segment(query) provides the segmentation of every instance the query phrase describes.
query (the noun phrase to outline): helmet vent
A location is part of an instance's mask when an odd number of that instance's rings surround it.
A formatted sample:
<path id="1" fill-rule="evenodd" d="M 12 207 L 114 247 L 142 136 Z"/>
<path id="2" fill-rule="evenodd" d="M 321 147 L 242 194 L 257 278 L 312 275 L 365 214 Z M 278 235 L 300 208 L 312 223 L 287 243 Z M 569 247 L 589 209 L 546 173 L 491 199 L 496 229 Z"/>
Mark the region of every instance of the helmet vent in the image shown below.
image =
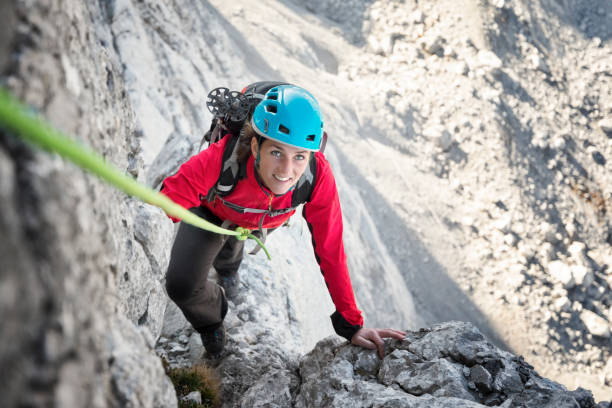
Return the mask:
<path id="1" fill-rule="evenodd" d="M 271 94 L 267 95 L 266 99 L 278 100 L 278 95 L 276 94 Z"/>
<path id="2" fill-rule="evenodd" d="M 290 130 L 286 127 L 281 124 L 280 124 L 278 129 L 280 133 L 281 132 L 286 134 L 290 134 Z"/>
<path id="3" fill-rule="evenodd" d="M 309 135 L 307 135 L 306 138 L 307 141 L 314 141 L 315 139 L 315 135 L 313 134 Z"/>
<path id="4" fill-rule="evenodd" d="M 272 113 L 277 113 L 277 109 L 276 105 L 269 104 L 265 106 L 266 111 Z"/>

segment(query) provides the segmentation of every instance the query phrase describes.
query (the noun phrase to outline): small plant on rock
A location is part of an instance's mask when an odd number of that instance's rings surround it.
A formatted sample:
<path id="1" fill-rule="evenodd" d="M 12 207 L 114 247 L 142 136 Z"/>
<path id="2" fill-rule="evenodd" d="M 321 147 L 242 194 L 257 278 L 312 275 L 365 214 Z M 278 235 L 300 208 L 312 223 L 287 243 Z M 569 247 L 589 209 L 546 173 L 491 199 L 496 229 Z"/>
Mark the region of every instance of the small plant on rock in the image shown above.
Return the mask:
<path id="1" fill-rule="evenodd" d="M 179 408 L 214 408 L 219 406 L 219 394 L 220 382 L 214 371 L 209 367 L 204 364 L 199 364 L 189 367 L 175 368 L 171 368 L 166 360 L 162 360 L 166 373 L 174 385 L 179 401 Z M 200 392 L 202 399 L 202 405 L 192 401 L 184 401 L 182 398 L 195 391 Z"/>

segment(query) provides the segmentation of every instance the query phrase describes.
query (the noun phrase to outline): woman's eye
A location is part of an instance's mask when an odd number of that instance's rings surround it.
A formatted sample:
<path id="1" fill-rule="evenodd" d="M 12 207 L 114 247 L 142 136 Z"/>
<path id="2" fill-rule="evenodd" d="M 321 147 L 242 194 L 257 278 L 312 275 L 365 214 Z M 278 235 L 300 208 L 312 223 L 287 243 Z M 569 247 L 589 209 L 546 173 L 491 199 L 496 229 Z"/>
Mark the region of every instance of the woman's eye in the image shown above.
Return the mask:
<path id="1" fill-rule="evenodd" d="M 281 154 L 281 152 L 279 151 L 271 151 L 271 155 L 276 158 L 280 158 Z"/>
<path id="2" fill-rule="evenodd" d="M 300 154 L 299 154 L 295 156 L 295 159 L 299 161 L 304 160 L 305 160 L 306 157 L 304 155 Z"/>

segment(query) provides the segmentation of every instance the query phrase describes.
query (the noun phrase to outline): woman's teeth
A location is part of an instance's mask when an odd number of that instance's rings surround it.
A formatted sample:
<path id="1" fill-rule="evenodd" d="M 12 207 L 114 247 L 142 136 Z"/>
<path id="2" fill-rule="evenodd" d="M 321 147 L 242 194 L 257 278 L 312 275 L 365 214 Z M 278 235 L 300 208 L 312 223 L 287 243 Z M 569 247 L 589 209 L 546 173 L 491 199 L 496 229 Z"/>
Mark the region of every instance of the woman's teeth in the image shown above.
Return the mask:
<path id="1" fill-rule="evenodd" d="M 281 177 L 277 175 L 273 175 L 276 179 L 282 182 L 285 182 L 289 180 L 291 178 L 289 177 Z"/>

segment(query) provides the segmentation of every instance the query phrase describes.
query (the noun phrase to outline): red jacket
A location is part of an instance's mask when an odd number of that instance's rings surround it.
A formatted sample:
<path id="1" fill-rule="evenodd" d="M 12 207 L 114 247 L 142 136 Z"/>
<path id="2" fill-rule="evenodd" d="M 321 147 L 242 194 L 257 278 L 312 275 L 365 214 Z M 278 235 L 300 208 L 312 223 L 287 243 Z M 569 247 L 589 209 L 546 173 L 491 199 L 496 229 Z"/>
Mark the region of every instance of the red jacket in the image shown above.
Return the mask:
<path id="1" fill-rule="evenodd" d="M 347 266 L 342 237 L 343 231 L 341 208 L 333 174 L 327 161 L 322 153 L 316 152 L 317 164 L 316 179 L 310 202 L 305 203 L 303 215 L 307 222 L 312 235 L 312 241 L 315 255 L 337 311 L 332 316 L 332 322 L 337 333 L 349 339 L 363 324 L 362 312 L 357 309 Z M 262 214 L 244 214 L 227 207 L 218 198 L 212 203 L 200 199 L 218 182 L 224 148 L 231 135 L 226 135 L 223 139 L 194 156 L 181 166 L 176 174 L 165 179 L 161 192 L 177 203 L 188 209 L 202 205 L 206 207 L 219 218 L 250 229 L 257 229 Z M 247 167 L 247 177 L 238 181 L 233 192 L 223 198 L 227 201 L 244 207 L 266 209 L 282 209 L 291 207 L 292 191 L 280 196 L 275 195 L 260 184 L 255 177 L 254 158 L 249 156 Z M 274 228 L 282 225 L 295 211 L 289 213 L 264 219 L 263 228 Z"/>

